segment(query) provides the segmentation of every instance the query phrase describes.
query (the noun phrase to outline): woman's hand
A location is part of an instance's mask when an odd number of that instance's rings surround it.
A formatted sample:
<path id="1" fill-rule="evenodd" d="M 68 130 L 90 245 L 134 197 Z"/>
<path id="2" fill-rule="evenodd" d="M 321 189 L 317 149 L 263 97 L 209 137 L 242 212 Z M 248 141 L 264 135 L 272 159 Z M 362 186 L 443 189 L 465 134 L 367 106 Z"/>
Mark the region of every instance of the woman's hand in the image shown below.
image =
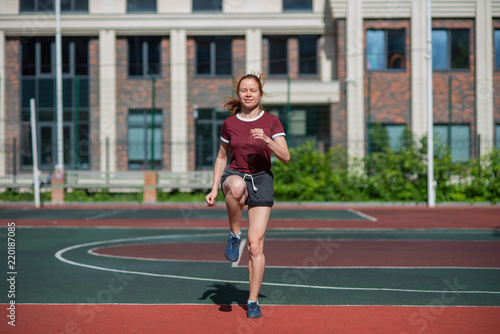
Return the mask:
<path id="1" fill-rule="evenodd" d="M 215 200 L 218 194 L 218 190 L 212 190 L 205 198 L 206 201 L 208 206 L 213 206 L 215 204 Z"/>
<path id="2" fill-rule="evenodd" d="M 271 139 L 265 134 L 263 129 L 259 128 L 255 128 L 250 130 L 251 137 L 255 139 L 259 139 L 260 140 L 266 144 L 268 144 Z"/>

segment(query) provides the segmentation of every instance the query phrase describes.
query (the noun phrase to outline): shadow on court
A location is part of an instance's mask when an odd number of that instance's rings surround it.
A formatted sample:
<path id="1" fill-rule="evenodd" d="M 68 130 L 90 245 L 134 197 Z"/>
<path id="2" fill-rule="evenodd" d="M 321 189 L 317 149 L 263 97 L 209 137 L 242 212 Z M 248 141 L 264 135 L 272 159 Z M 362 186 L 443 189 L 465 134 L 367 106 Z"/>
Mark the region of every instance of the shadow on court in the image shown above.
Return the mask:
<path id="1" fill-rule="evenodd" d="M 219 311 L 224 312 L 231 312 L 233 303 L 246 310 L 246 306 L 248 297 L 248 290 L 243 290 L 239 289 L 232 284 L 228 283 L 221 284 L 219 283 L 215 283 L 208 289 L 203 293 L 202 297 L 198 298 L 200 300 L 205 300 L 209 297 L 213 302 L 213 303 L 219 306 Z M 259 298 L 262 297 L 266 297 L 265 295 L 259 294 Z"/>

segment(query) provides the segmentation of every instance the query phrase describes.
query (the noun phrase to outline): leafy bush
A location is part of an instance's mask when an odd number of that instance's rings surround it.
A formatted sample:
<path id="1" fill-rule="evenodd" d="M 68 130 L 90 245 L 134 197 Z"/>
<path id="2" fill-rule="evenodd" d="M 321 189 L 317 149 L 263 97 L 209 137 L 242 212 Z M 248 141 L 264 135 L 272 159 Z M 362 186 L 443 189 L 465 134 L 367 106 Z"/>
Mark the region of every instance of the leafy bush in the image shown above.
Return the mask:
<path id="1" fill-rule="evenodd" d="M 70 191 L 66 191 L 64 200 L 68 202 L 142 202 L 143 196 L 142 192 L 134 193 L 118 193 L 110 192 L 106 189 L 73 189 Z"/>
<path id="2" fill-rule="evenodd" d="M 14 189 L 7 189 L 0 193 L 0 201 L 34 201 L 34 194 L 33 189 L 28 190 Z M 49 191 L 40 192 L 40 201 L 51 201 L 51 195 Z"/>

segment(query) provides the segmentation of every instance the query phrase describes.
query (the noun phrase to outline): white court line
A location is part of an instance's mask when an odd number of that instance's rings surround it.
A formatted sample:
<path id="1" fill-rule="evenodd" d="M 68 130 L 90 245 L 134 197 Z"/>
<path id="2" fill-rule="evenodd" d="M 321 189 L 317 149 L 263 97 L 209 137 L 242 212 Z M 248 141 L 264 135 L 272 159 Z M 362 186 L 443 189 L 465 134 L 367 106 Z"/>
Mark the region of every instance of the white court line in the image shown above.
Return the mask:
<path id="1" fill-rule="evenodd" d="M 356 214 L 362 217 L 372 221 L 375 222 L 377 221 L 377 218 L 370 216 L 359 211 L 351 208 L 349 208 L 346 210 L 352 213 Z"/>
<path id="2" fill-rule="evenodd" d="M 105 217 L 109 217 L 125 211 L 126 210 L 114 210 L 112 211 L 108 211 L 97 215 L 86 217 L 85 220 L 93 220 L 100 219 Z"/>
<path id="3" fill-rule="evenodd" d="M 219 279 L 196 277 L 176 275 L 159 274 L 146 272 L 141 272 L 108 268 L 85 264 L 69 260 L 63 257 L 63 254 L 69 251 L 90 246 L 94 246 L 102 244 L 131 241 L 166 238 L 171 238 L 203 236 L 216 236 L 225 234 L 218 233 L 216 234 L 184 235 L 160 236 L 155 236 L 119 239 L 109 240 L 79 244 L 64 248 L 56 252 L 55 257 L 59 260 L 65 263 L 76 266 L 98 270 L 112 272 L 157 277 L 202 281 L 241 284 L 248 284 L 248 281 L 225 280 Z M 384 291 L 399 292 L 422 293 L 439 293 L 446 294 L 450 293 L 457 294 L 500 294 L 500 291 L 472 291 L 462 290 L 458 291 L 446 290 L 430 290 L 408 289 L 386 288 L 352 287 L 328 286 L 324 286 L 297 284 L 274 283 L 264 282 L 261 285 L 272 286 L 315 289 L 330 290 L 368 291 Z"/>

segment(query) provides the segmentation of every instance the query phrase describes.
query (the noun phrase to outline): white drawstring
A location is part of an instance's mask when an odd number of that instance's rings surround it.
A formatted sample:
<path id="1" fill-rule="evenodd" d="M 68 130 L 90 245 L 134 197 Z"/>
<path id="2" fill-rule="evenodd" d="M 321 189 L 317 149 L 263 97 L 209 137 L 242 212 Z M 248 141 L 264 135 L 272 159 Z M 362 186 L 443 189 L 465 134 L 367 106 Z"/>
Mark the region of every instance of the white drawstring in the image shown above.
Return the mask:
<path id="1" fill-rule="evenodd" d="M 254 191 L 257 192 L 258 189 L 256 187 L 254 183 L 254 180 L 252 175 L 250 174 L 244 174 L 243 178 L 245 181 L 247 176 L 251 179 L 252 185 Z"/>

